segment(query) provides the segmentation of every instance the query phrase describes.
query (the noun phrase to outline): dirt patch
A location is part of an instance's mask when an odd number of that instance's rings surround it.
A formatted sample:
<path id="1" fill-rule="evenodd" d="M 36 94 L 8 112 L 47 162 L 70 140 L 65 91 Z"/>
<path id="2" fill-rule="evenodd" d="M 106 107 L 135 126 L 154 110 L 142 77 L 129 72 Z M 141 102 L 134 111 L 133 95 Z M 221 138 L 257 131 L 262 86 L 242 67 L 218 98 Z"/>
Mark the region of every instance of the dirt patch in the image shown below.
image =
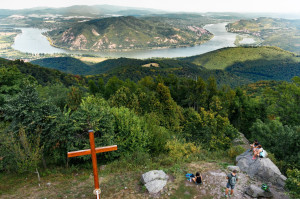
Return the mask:
<path id="1" fill-rule="evenodd" d="M 157 67 L 161 66 L 157 63 L 151 63 L 147 64 L 141 66 L 143 67 Z"/>

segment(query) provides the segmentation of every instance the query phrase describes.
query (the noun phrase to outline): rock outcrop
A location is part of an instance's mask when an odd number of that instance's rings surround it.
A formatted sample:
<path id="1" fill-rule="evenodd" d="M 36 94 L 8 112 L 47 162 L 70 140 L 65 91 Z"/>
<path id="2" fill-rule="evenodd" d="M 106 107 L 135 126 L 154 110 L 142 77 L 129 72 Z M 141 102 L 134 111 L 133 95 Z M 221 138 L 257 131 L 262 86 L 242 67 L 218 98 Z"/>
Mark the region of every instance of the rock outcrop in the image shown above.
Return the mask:
<path id="1" fill-rule="evenodd" d="M 165 172 L 161 170 L 153 170 L 143 174 L 141 179 L 143 183 L 151 195 L 152 194 L 156 194 L 160 192 L 165 186 L 166 185 L 169 178 L 167 174 L 165 174 Z"/>
<path id="2" fill-rule="evenodd" d="M 256 158 L 254 161 L 252 158 L 252 152 L 247 151 L 242 154 L 236 157 L 237 165 L 241 170 L 241 171 L 245 172 L 252 178 L 256 178 L 262 181 L 262 182 L 271 183 L 276 186 L 283 188 L 285 184 L 286 177 L 282 175 L 280 171 L 276 165 L 268 158 Z"/>
<path id="3" fill-rule="evenodd" d="M 227 166 L 227 169 L 230 171 L 232 171 L 237 170 L 235 171 L 240 172 L 240 168 L 238 166 L 234 166 L 230 165 L 231 166 Z"/>
<path id="4" fill-rule="evenodd" d="M 254 185 L 250 185 L 250 186 L 246 188 L 245 193 L 254 198 L 262 197 L 267 198 L 273 197 L 273 194 L 270 192 L 265 191 L 263 190 L 259 187 Z"/>

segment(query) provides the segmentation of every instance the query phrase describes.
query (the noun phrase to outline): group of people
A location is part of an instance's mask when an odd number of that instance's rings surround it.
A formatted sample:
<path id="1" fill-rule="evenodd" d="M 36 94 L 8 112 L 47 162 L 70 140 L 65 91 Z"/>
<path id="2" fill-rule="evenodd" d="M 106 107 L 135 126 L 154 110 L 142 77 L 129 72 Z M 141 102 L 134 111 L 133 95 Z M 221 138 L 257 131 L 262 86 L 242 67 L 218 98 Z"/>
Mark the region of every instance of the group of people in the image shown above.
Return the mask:
<path id="1" fill-rule="evenodd" d="M 265 156 L 264 153 L 263 149 L 261 145 L 258 141 L 259 140 L 254 140 L 254 143 L 250 145 L 250 151 L 253 151 L 253 156 L 252 158 L 253 160 L 257 158 L 258 157 L 264 158 L 263 157 Z"/>
<path id="2" fill-rule="evenodd" d="M 227 182 L 225 193 L 225 197 L 228 197 L 233 195 L 235 186 L 237 181 L 238 181 L 237 170 L 233 170 L 231 173 L 226 176 Z M 256 140 L 254 140 L 253 144 L 250 145 L 250 151 L 253 151 L 253 155 L 252 159 L 256 159 L 257 157 L 261 157 L 261 158 L 265 156 L 264 153 L 263 149 L 259 142 Z M 190 180 L 195 183 L 198 184 L 202 184 L 203 180 L 202 176 L 201 176 L 200 172 L 197 172 L 195 176 L 193 174 L 190 176 Z M 229 193 L 229 189 L 231 189 L 230 191 L 230 195 Z"/>
<path id="3" fill-rule="evenodd" d="M 227 197 L 231 195 L 233 195 L 233 191 L 236 183 L 238 181 L 237 172 L 235 169 L 232 173 L 228 174 L 226 178 L 228 179 L 228 181 L 226 187 L 225 193 L 225 197 Z M 265 157 L 265 153 L 261 145 L 258 141 L 259 140 L 254 140 L 253 144 L 250 145 L 250 151 L 253 151 L 253 156 L 252 158 L 253 160 L 257 158 L 257 157 L 261 157 L 261 158 Z M 231 190 L 230 195 L 228 195 L 229 189 L 230 188 Z"/>
<path id="4" fill-rule="evenodd" d="M 233 172 L 231 172 L 231 173 L 226 176 L 228 177 L 226 177 L 228 181 L 227 182 L 225 193 L 225 197 L 227 197 L 231 195 L 233 195 L 233 191 L 236 183 L 238 181 L 237 170 L 233 170 Z M 198 173 L 197 171 L 196 175 L 190 174 L 192 175 L 186 174 L 189 175 L 191 183 L 192 182 L 193 182 L 198 185 L 198 184 L 202 184 L 203 180 L 202 176 L 199 171 Z M 230 195 L 228 195 L 229 189 L 230 188 L 231 190 Z"/>

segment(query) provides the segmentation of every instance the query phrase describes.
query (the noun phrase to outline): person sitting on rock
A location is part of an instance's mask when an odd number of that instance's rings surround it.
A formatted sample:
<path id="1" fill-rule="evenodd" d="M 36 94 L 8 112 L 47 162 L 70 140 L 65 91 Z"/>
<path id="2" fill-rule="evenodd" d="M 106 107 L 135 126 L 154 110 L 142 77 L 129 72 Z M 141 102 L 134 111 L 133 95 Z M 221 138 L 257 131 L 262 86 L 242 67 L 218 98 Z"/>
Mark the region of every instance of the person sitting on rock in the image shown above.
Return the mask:
<path id="1" fill-rule="evenodd" d="M 256 156 L 260 156 L 260 154 L 263 150 L 262 146 L 260 145 L 259 144 L 257 148 L 254 152 L 254 154 L 252 159 L 256 159 Z"/>
<path id="2" fill-rule="evenodd" d="M 250 145 L 250 151 L 255 151 L 255 150 L 258 146 L 259 145 L 260 145 L 258 141 L 259 140 L 254 140 L 254 143 Z"/>
<path id="3" fill-rule="evenodd" d="M 237 181 L 238 181 L 237 170 L 233 170 L 233 172 L 227 175 L 226 179 L 228 179 L 228 181 L 226 187 L 225 193 L 225 197 L 232 196 L 234 191 L 233 191 Z M 231 188 L 231 190 L 230 195 L 228 195 L 229 188 Z"/>
<path id="4" fill-rule="evenodd" d="M 197 172 L 195 177 L 191 179 L 193 180 L 192 181 L 196 183 L 197 184 L 202 184 L 202 175 L 201 177 L 200 172 Z"/>

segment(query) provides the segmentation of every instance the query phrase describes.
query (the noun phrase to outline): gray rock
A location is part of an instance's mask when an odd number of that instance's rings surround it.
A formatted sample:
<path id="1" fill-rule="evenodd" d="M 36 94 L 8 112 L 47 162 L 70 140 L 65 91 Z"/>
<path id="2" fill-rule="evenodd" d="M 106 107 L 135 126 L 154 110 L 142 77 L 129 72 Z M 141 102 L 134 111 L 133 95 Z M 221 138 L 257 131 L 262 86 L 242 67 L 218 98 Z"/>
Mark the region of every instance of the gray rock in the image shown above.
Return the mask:
<path id="1" fill-rule="evenodd" d="M 283 176 L 277 166 L 268 158 L 257 158 L 254 160 L 252 160 L 252 152 L 250 152 L 246 151 L 246 152 L 236 157 L 237 165 L 242 170 L 240 171 L 246 172 L 253 180 L 253 178 L 257 178 L 262 181 L 272 183 L 272 184 L 280 187 L 284 187 L 286 178 L 287 177 Z"/>
<path id="2" fill-rule="evenodd" d="M 167 181 L 169 178 L 169 177 L 164 171 L 160 170 L 153 170 L 143 174 L 141 180 L 149 192 L 151 194 L 155 194 L 161 191 L 167 183 Z"/>
<path id="3" fill-rule="evenodd" d="M 149 192 L 151 194 L 155 194 L 161 191 L 165 186 L 167 182 L 167 180 L 153 180 L 153 181 L 146 183 L 145 186 Z"/>
<path id="4" fill-rule="evenodd" d="M 236 171 L 240 172 L 240 168 L 238 166 L 234 166 L 230 165 L 231 166 L 227 166 L 227 169 L 231 171 L 238 170 Z"/>
<path id="5" fill-rule="evenodd" d="M 165 174 L 165 172 L 161 170 L 154 170 L 147 172 L 143 174 L 142 175 L 142 182 L 145 184 L 154 180 L 168 180 L 168 178 L 169 178 L 167 174 Z"/>
<path id="6" fill-rule="evenodd" d="M 273 195 L 271 192 L 268 192 L 263 190 L 259 187 L 254 185 L 250 185 L 250 186 L 246 188 L 245 193 L 252 197 L 256 198 L 261 197 L 269 198 L 274 196 Z"/>

